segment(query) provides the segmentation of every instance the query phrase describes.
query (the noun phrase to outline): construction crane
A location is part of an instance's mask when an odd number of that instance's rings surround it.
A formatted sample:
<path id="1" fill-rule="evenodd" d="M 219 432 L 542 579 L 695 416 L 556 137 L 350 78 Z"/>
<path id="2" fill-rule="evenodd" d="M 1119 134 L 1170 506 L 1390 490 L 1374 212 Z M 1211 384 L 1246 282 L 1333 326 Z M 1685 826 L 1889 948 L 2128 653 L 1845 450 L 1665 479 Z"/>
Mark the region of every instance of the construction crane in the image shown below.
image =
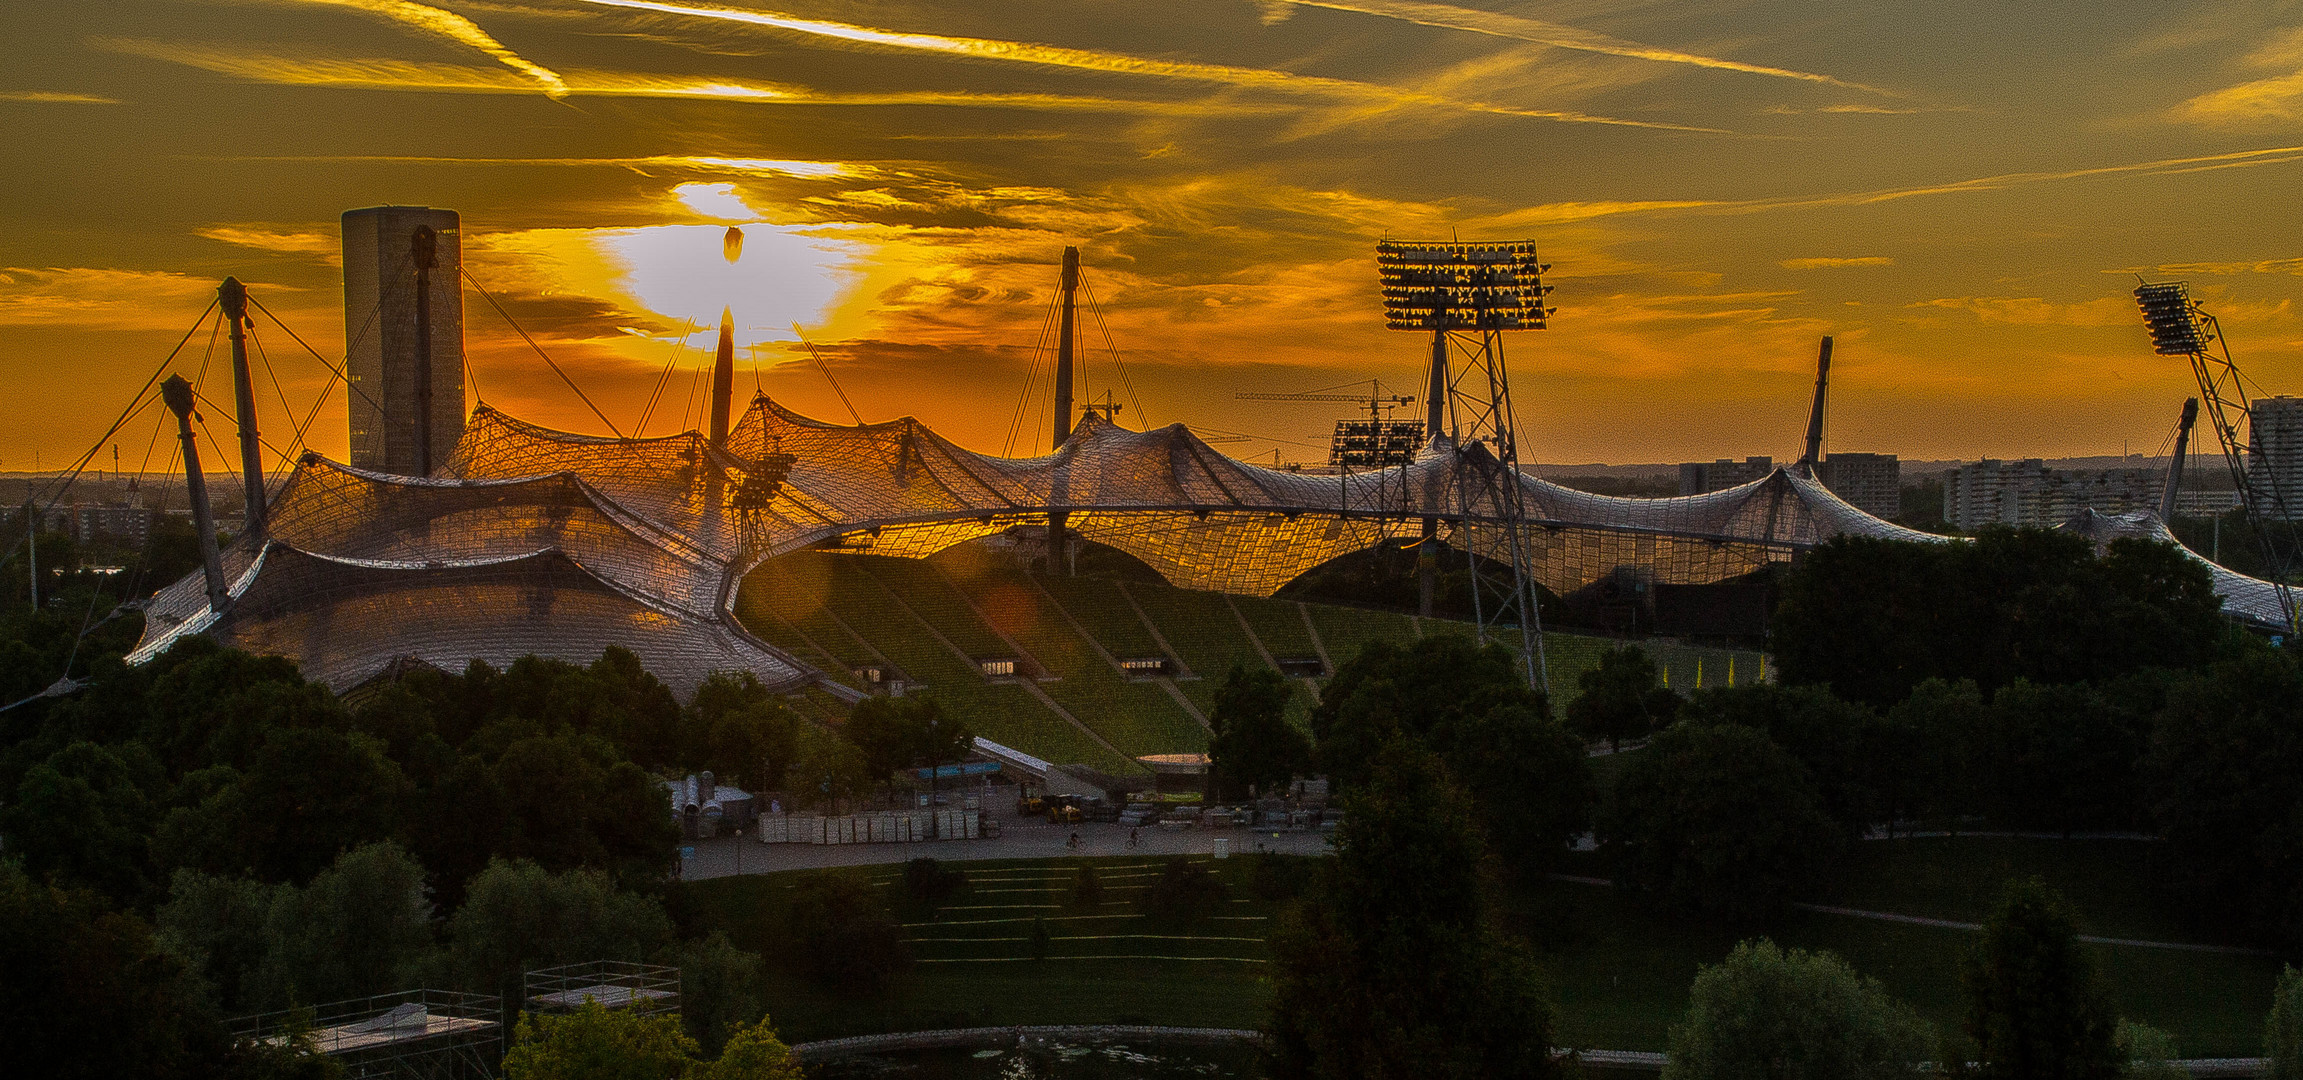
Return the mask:
<path id="1" fill-rule="evenodd" d="M 2244 510 L 2261 547 L 2266 577 L 2274 586 L 2289 638 L 2299 632 L 2298 604 L 2290 586 L 2296 549 L 2295 521 L 2288 502 L 2303 493 L 2282 491 L 2282 467 L 2293 452 L 2290 433 L 2259 431 L 2243 375 L 2233 361 L 2217 320 L 2190 299 L 2185 282 L 2141 283 L 2134 292 L 2157 354 L 2188 357 L 2200 394 L 2200 402 L 2221 447 Z M 2251 462 L 2248 442 L 2241 439 L 2242 424 L 2261 459 Z"/>
<path id="2" fill-rule="evenodd" d="M 1385 395 L 1383 384 L 1378 380 L 1366 380 L 1370 392 L 1363 394 L 1332 393 L 1335 388 L 1300 393 L 1262 392 L 1241 392 L 1234 396 L 1241 400 L 1336 402 L 1357 402 L 1369 410 L 1369 420 L 1374 421 L 1388 420 L 1391 410 L 1415 403 L 1413 396 Z M 1345 386 L 1361 385 L 1352 383 Z"/>
<path id="3" fill-rule="evenodd" d="M 1366 380 L 1367 394 L 1336 393 L 1337 386 L 1303 393 L 1243 392 L 1234 395 L 1241 400 L 1339 402 L 1357 403 L 1368 410 L 1368 420 L 1339 420 L 1331 437 L 1329 464 L 1347 470 L 1385 468 L 1410 463 L 1424 446 L 1425 432 L 1422 422 L 1391 420 L 1391 410 L 1414 404 L 1414 396 L 1386 395 L 1381 380 Z"/>

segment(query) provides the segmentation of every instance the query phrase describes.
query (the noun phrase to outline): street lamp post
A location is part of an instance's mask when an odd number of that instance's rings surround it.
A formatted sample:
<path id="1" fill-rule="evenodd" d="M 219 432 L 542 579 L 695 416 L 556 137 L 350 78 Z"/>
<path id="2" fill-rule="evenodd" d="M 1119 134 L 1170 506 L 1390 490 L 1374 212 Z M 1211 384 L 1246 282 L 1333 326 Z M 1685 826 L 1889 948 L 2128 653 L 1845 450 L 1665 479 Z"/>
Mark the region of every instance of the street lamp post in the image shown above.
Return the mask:
<path id="1" fill-rule="evenodd" d="M 937 720 L 932 718 L 928 720 L 929 737 L 928 742 L 931 797 L 929 805 L 931 822 L 931 838 L 940 840 L 940 813 L 936 804 L 938 769 L 935 735 Z"/>

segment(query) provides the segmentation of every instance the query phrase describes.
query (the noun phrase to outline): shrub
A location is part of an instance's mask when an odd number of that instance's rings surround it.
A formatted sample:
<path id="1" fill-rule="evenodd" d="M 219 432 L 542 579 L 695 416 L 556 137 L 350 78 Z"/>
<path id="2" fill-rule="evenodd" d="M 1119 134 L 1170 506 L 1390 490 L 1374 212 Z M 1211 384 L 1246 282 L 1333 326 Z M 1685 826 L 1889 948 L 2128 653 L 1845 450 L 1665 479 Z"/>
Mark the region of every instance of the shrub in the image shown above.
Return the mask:
<path id="1" fill-rule="evenodd" d="M 900 926 L 861 883 L 846 875 L 825 874 L 800 883 L 790 910 L 789 935 L 805 973 L 822 985 L 849 995 L 861 996 L 882 993 L 913 966 L 913 958 Z"/>
<path id="2" fill-rule="evenodd" d="M 1092 909 L 1101 905 L 1103 898 L 1103 889 L 1093 866 L 1083 862 L 1076 868 L 1071 899 L 1072 904 L 1077 907 Z"/>
<path id="3" fill-rule="evenodd" d="M 1833 953 L 1780 949 L 1765 938 L 1740 944 L 1719 964 L 1702 968 L 1693 984 L 1686 1019 L 1672 1027 L 1665 1080 L 1731 1080 L 1759 1075 L 1804 1080 L 1862 1080 L 1908 1076 L 1916 1063 L 1929 1056 L 1933 1031 L 1910 1007 L 1891 998 L 1877 981 L 1861 976 Z"/>
<path id="4" fill-rule="evenodd" d="M 2266 1024 L 2265 1055 L 2270 1060 L 2272 1080 L 2303 1080 L 2303 971 L 2287 965 L 2277 981 L 2272 1007 Z"/>
<path id="5" fill-rule="evenodd" d="M 965 872 L 944 867 L 933 857 L 921 857 L 910 860 L 906 865 L 903 877 L 904 890 L 911 899 L 927 903 L 942 903 L 968 887 Z"/>
<path id="6" fill-rule="evenodd" d="M 1199 919 L 1210 915 L 1226 899 L 1227 889 L 1206 866 L 1179 856 L 1167 861 L 1160 876 L 1148 891 L 1143 905 L 1150 914 L 1172 919 Z"/>

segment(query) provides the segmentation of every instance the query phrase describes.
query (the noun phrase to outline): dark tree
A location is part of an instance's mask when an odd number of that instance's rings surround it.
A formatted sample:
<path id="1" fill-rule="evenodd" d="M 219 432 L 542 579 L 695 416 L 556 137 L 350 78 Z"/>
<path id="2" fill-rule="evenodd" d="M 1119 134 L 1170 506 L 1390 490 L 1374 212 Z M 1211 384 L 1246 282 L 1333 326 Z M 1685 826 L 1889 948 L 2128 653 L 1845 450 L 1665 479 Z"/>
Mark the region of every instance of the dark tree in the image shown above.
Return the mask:
<path id="1" fill-rule="evenodd" d="M 824 986 L 854 997 L 885 993 L 914 963 L 902 927 L 890 916 L 875 894 L 854 878 L 835 872 L 805 878 L 796 890 L 789 912 L 789 938 L 806 974 Z"/>
<path id="2" fill-rule="evenodd" d="M 1276 670 L 1258 667 L 1252 671 L 1235 663 L 1218 690 L 1208 719 L 1213 730 L 1208 752 L 1218 784 L 1231 791 L 1243 786 L 1264 795 L 1280 789 L 1310 768 L 1311 746 L 1305 735 L 1286 720 L 1285 712 L 1296 691 L 1290 682 Z"/>
<path id="3" fill-rule="evenodd" d="M 690 769 L 713 769 L 726 783 L 748 783 L 756 792 L 779 791 L 798 751 L 800 721 L 748 672 L 714 674 L 700 686 L 689 709 L 689 727 L 699 743 L 687 753 Z"/>
<path id="4" fill-rule="evenodd" d="M 219 1075 L 228 1047 L 223 1027 L 198 1004 L 198 993 L 180 964 L 154 947 L 149 928 L 134 916 L 110 910 L 95 893 L 36 885 L 11 863 L 0 861 L 0 977 L 0 1043 L 9 1058 L 47 1078 L 106 1080 L 128 1076 L 166 1080 Z"/>
<path id="5" fill-rule="evenodd" d="M 968 884 L 965 872 L 944 866 L 932 857 L 919 857 L 906 863 L 902 880 L 907 896 L 915 901 L 931 904 L 943 903 L 967 888 Z"/>
<path id="6" fill-rule="evenodd" d="M 705 937 L 677 944 L 658 960 L 679 967 L 681 980 L 681 1016 L 689 1033 L 707 1053 L 718 1053 L 733 1034 L 765 1018 L 766 1008 L 761 982 L 762 970 L 761 957 L 732 946 L 724 932 L 716 930 Z"/>
<path id="7" fill-rule="evenodd" d="M 1656 737 L 1619 777 L 1600 818 L 1598 833 L 1619 885 L 1664 908 L 1733 923 L 1749 923 L 1767 917 L 1812 884 L 1844 845 L 1845 831 L 1829 817 L 1807 769 L 1760 730 L 1737 724 L 1680 723 Z"/>
<path id="8" fill-rule="evenodd" d="M 2303 673 L 2286 654 L 2264 651 L 2175 682 L 2157 721 L 2146 765 L 2154 816 L 2168 843 L 2164 844 L 2183 897 L 2213 921 L 2242 925 L 2261 938 L 2292 947 L 2303 946 L 2303 806 Z"/>
<path id="9" fill-rule="evenodd" d="M 1103 902 L 1103 887 L 1092 863 L 1081 862 L 1075 872 L 1070 902 L 1076 907 L 1089 910 L 1099 908 Z"/>
<path id="10" fill-rule="evenodd" d="M 1406 736 L 1440 755 L 1451 775 L 1475 797 L 1495 851 L 1516 867 L 1539 870 L 1588 822 L 1595 791 L 1581 741 L 1552 719 L 1547 698 L 1527 687 L 1517 662 L 1498 646 L 1481 647 L 1462 635 L 1438 635 L 1405 648 L 1377 642 L 1340 668 L 1312 714 L 1319 766 L 1346 792 L 1360 779 L 1388 742 Z"/>
<path id="11" fill-rule="evenodd" d="M 466 882 L 500 853 L 515 852 L 518 841 L 510 810 L 510 798 L 487 763 L 476 756 L 459 755 L 446 773 L 415 801 L 403 826 L 403 837 L 411 851 L 428 870 L 436 902 L 446 912 L 462 902 Z"/>
<path id="12" fill-rule="evenodd" d="M 1373 642 L 1355 658 L 1342 664 L 1324 689 L 1310 717 L 1318 767 L 1341 789 L 1349 790 L 1365 777 L 1385 745 L 1402 735 L 1422 740 L 1444 725 L 1511 703 L 1547 710 L 1542 695 L 1526 687 L 1518 662 L 1498 645 L 1481 646 L 1462 634 L 1439 634 L 1402 646 L 1387 642 Z"/>
<path id="13" fill-rule="evenodd" d="M 1841 700 L 1818 686 L 1785 687 L 1759 684 L 1741 687 L 1698 690 L 1683 710 L 1692 723 L 1730 723 L 1758 729 L 1806 767 L 1827 812 L 1853 836 L 1886 817 L 1911 765 L 1901 754 L 1910 747 L 1870 707 Z"/>
<path id="14" fill-rule="evenodd" d="M 1992 716 L 1988 705 L 1973 681 L 1948 682 L 1932 678 L 1917 685 L 1909 696 L 1889 710 L 1886 719 L 1892 738 L 1907 742 L 1910 749 L 1896 756 L 1907 769 L 1893 786 L 1895 809 L 1914 814 L 1957 818 L 1983 814 L 1991 786 L 1987 779 L 1986 754 L 1992 742 Z"/>
<path id="15" fill-rule="evenodd" d="M 1471 793 L 1484 821 L 1491 851 L 1511 866 L 1535 874 L 1554 869 L 1570 844 L 1589 827 L 1596 798 L 1596 785 L 1583 742 L 1550 717 L 1539 698 L 1534 704 L 1505 703 L 1473 716 L 1460 717 L 1436 732 L 1432 740 L 1454 778 Z"/>
<path id="16" fill-rule="evenodd" d="M 1720 964 L 1702 967 L 1692 987 L 1685 1019 L 1672 1026 L 1665 1080 L 1743 1080 L 1750 1077 L 1794 1080 L 1907 1080 L 1932 1053 L 1935 1041 L 1932 1029 L 1911 1007 L 1891 997 L 1877 980 L 1863 977 L 1832 952 L 1783 951 L 1765 938 L 1738 944 Z"/>
<path id="17" fill-rule="evenodd" d="M 1984 1077 L 2029 1080 L 2112 1080 L 2124 1074 L 2125 1058 L 2116 1044 L 2118 1017 L 2087 952 L 2076 938 L 2076 919 L 2063 898 L 2037 879 L 2011 884 L 1984 930 L 1984 939 L 1962 972 L 1969 1000 L 1967 1032 L 1977 1045 Z"/>
<path id="18" fill-rule="evenodd" d="M 1786 579 L 1770 637 L 1784 684 L 1823 683 L 1840 696 L 1885 709 L 1927 678 L 1971 679 L 1988 692 L 2023 678 L 2042 685 L 2103 680 L 2148 667 L 2194 668 L 2224 653 L 2229 633 L 2206 568 L 2161 543 L 2129 539 L 2116 540 L 2100 560 L 2083 537 L 2059 532 L 1991 528 L 1970 541 L 1933 544 L 1841 536 L 1812 551 Z"/>
<path id="19" fill-rule="evenodd" d="M 1169 920 L 1197 920 L 1215 914 L 1227 897 L 1228 890 L 1207 867 L 1184 857 L 1176 856 L 1165 861 L 1160 875 L 1146 892 L 1141 904 L 1147 913 Z"/>
<path id="20" fill-rule="evenodd" d="M 469 988 L 498 992 L 513 1001 L 521 991 L 521 975 L 533 969 L 592 960 L 644 961 L 670 940 L 671 924 L 662 907 L 653 899 L 617 890 L 605 874 L 584 870 L 554 875 L 527 861 L 497 861 L 470 881 L 466 901 L 447 924 L 452 959 Z"/>
<path id="21" fill-rule="evenodd" d="M 1375 758 L 1363 784 L 1346 798 L 1349 811 L 1318 899 L 1294 907 L 1273 942 L 1275 995 L 1267 1028 L 1266 1071 L 1277 1080 L 1512 1079 L 1558 1075 L 1550 1054 L 1550 1008 L 1539 994 L 1530 961 L 1489 927 L 1480 879 L 1481 843 L 1468 796 L 1449 782 L 1438 758 L 1410 739 L 1398 739 Z"/>
<path id="22" fill-rule="evenodd" d="M 411 790 L 397 766 L 383 755 L 383 747 L 372 738 L 316 728 L 278 730 L 266 739 L 240 784 L 231 827 L 233 850 L 208 860 L 210 868 L 228 871 L 247 868 L 266 881 L 303 882 L 330 864 L 343 851 L 392 837 Z"/>
<path id="23" fill-rule="evenodd" d="M 2137 767 L 2147 744 L 2155 702 L 2145 701 L 2135 709 L 2132 694 L 2148 688 L 2127 679 L 2128 695 L 2115 694 L 2086 685 L 2040 686 L 2018 680 L 1995 693 L 1990 712 L 1992 731 L 1982 756 L 1990 788 L 1983 806 L 1996 822 L 2011 828 L 2069 832 L 2081 829 L 2121 829 L 2133 827 L 2143 816 L 2143 795 Z"/>
<path id="24" fill-rule="evenodd" d="M 605 870 L 629 886 L 657 880 L 678 842 L 678 832 L 658 783 L 598 738 L 564 736 L 523 739 L 508 746 L 492 768 L 493 781 L 505 801 L 508 837 L 501 854 L 533 860 L 552 872 L 583 867 Z"/>
<path id="25" fill-rule="evenodd" d="M 899 698 L 874 696 L 857 703 L 841 733 L 861 752 L 865 768 L 873 784 L 888 784 L 902 770 L 925 765 L 953 763 L 966 755 L 974 737 L 963 721 L 947 716 L 933 699 L 913 696 Z"/>
<path id="26" fill-rule="evenodd" d="M 1677 695 L 1660 684 L 1657 669 L 1644 649 L 1628 645 L 1603 651 L 1596 666 L 1577 674 L 1578 696 L 1566 706 L 1567 726 L 1587 739 L 1605 739 L 1613 749 L 1624 740 L 1639 738 L 1673 721 L 1680 703 Z"/>
<path id="27" fill-rule="evenodd" d="M 110 748 L 79 741 L 55 753 L 25 774 L 12 799 L 0 807 L 0 835 L 24 869 L 34 874 L 95 887 L 108 896 L 131 902 L 143 901 L 154 888 L 148 842 L 160 814 L 156 802 L 167 787 L 158 764 L 138 741 Z"/>

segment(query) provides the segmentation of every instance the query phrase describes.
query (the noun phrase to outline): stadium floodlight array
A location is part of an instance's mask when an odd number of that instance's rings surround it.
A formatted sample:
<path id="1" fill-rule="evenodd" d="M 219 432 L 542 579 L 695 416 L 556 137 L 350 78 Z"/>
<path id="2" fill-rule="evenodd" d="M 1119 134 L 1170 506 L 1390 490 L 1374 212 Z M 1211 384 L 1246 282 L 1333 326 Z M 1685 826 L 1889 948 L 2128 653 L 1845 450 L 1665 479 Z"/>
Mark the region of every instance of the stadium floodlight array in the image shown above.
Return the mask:
<path id="1" fill-rule="evenodd" d="M 2201 320 L 2191 302 L 2185 282 L 2143 283 L 2134 292 L 2151 336 L 2154 350 L 2159 355 L 2188 356 L 2205 351 L 2207 341 Z"/>
<path id="2" fill-rule="evenodd" d="M 1534 242 L 1482 243 L 1384 241 L 1378 245 L 1378 262 L 1388 328 L 1403 330 L 1491 330 L 1544 329 L 1551 310 L 1544 306 L 1544 297 L 1552 290 L 1540 282 L 1549 265 L 1540 262 Z"/>

